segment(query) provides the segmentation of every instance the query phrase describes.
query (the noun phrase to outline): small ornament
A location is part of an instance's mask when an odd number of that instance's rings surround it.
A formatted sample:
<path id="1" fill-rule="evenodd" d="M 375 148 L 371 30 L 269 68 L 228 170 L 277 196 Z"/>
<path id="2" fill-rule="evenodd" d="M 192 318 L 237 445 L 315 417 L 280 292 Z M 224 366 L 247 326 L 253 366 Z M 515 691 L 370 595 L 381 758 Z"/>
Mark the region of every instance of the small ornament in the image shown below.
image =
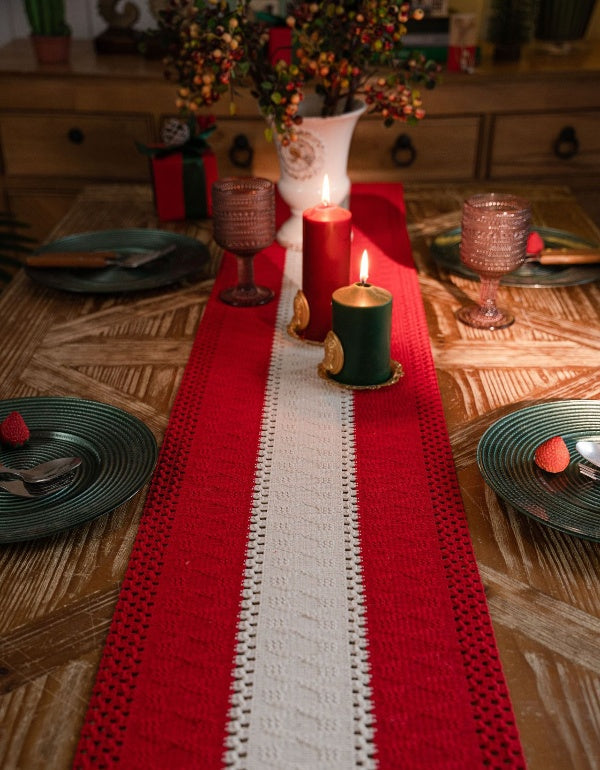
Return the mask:
<path id="1" fill-rule="evenodd" d="M 139 8 L 131 1 L 125 2 L 121 10 L 117 10 L 116 6 L 119 5 L 119 0 L 98 0 L 97 5 L 98 14 L 108 23 L 108 27 L 94 39 L 94 46 L 97 53 L 104 54 L 138 54 L 138 47 L 141 38 L 140 34 L 134 27 L 140 16 Z"/>
<path id="2" fill-rule="evenodd" d="M 119 4 L 119 0 L 98 0 L 97 9 L 100 16 L 107 21 L 111 28 L 126 28 L 133 27 L 139 18 L 140 12 L 136 5 L 132 2 L 127 2 L 120 12 L 115 8 Z"/>
<path id="3" fill-rule="evenodd" d="M 184 145 L 190 140 L 191 134 L 189 125 L 176 118 L 171 117 L 166 120 L 161 130 L 161 138 L 164 144 L 169 147 L 176 147 Z"/>

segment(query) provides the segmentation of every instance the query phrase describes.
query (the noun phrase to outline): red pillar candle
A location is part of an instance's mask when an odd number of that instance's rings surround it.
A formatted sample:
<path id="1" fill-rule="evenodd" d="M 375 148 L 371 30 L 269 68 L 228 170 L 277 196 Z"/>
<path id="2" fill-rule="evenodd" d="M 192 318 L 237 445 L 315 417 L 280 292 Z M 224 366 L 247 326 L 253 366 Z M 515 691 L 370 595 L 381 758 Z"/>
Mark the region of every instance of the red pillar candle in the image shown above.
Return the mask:
<path id="1" fill-rule="evenodd" d="M 334 290 L 348 283 L 350 271 L 351 231 L 352 216 L 350 212 L 336 205 L 330 205 L 328 201 L 327 184 L 325 181 L 322 203 L 305 211 L 303 215 L 303 244 L 302 289 L 308 308 L 308 324 L 298 333 L 307 340 L 322 342 L 331 328 L 331 298 Z"/>

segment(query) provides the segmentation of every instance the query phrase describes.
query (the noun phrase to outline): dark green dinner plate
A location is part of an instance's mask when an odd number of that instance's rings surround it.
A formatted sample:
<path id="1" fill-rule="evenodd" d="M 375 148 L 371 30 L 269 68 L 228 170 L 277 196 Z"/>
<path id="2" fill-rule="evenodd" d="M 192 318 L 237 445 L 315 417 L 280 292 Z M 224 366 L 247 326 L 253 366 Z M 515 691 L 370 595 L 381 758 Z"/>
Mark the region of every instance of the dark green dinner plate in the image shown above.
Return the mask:
<path id="1" fill-rule="evenodd" d="M 26 468 L 58 457 L 79 456 L 83 463 L 76 469 L 73 482 L 66 487 L 43 497 L 20 498 L 0 489 L 0 543 L 35 539 L 86 522 L 111 511 L 132 497 L 148 480 L 156 463 L 158 451 L 155 438 L 147 426 L 136 417 L 120 409 L 100 402 L 68 397 L 34 397 L 0 401 L 0 422 L 12 411 L 19 411 L 32 433 L 29 442 L 22 448 L 0 447 L 0 460 L 8 466 Z"/>
<path id="2" fill-rule="evenodd" d="M 567 286 L 584 284 L 600 279 L 600 264 L 561 266 L 552 266 L 529 262 L 501 279 L 502 285 L 538 288 Z M 477 274 L 465 266 L 460 259 L 461 228 L 456 228 L 436 236 L 431 246 L 431 253 L 436 262 L 451 272 L 473 280 L 479 280 Z M 598 248 L 597 244 L 566 232 L 544 227 L 536 227 L 535 231 L 542 237 L 546 248 Z"/>
<path id="3" fill-rule="evenodd" d="M 513 412 L 495 422 L 483 435 L 478 446 L 477 461 L 484 479 L 495 492 L 517 510 L 555 529 L 586 539 L 600 541 L 600 484 L 582 475 L 578 469 L 578 462 L 583 460 L 575 448 L 576 441 L 587 436 L 600 435 L 600 401 L 588 400 L 570 400 L 536 404 Z M 546 440 L 557 435 L 563 436 L 570 453 L 571 463 L 563 473 L 551 474 L 540 469 L 534 462 L 534 454 L 537 447 Z"/>
<path id="4" fill-rule="evenodd" d="M 114 250 L 124 255 L 159 249 L 172 244 L 176 246 L 175 251 L 137 268 L 124 268 L 113 266 L 95 269 L 27 267 L 27 274 L 34 280 L 47 286 L 71 292 L 88 293 L 115 293 L 132 292 L 163 287 L 194 275 L 208 277 L 210 258 L 207 246 L 196 239 L 180 234 L 157 230 L 136 229 L 89 232 L 71 235 L 45 245 L 36 252 L 40 254 L 68 251 Z"/>

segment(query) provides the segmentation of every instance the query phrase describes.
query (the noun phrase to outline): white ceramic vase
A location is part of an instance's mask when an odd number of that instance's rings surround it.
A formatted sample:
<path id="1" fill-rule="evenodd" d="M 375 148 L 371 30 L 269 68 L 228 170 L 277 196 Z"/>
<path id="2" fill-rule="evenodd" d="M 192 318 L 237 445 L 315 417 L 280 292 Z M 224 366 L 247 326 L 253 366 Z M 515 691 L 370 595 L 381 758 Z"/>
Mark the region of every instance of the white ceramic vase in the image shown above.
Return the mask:
<path id="1" fill-rule="evenodd" d="M 304 98 L 299 111 L 303 120 L 297 131 L 297 140 L 286 146 L 276 142 L 280 168 L 280 177 L 277 185 L 280 195 L 290 208 L 291 216 L 277 231 L 277 241 L 286 248 L 302 250 L 302 215 L 303 211 L 321 202 L 324 176 L 328 175 L 330 191 L 330 202 L 346 208 L 349 204 L 350 180 L 347 173 L 347 164 L 350 146 L 356 123 L 367 107 L 364 103 L 357 100 L 353 111 L 329 117 L 320 117 L 321 99 L 315 93 Z"/>

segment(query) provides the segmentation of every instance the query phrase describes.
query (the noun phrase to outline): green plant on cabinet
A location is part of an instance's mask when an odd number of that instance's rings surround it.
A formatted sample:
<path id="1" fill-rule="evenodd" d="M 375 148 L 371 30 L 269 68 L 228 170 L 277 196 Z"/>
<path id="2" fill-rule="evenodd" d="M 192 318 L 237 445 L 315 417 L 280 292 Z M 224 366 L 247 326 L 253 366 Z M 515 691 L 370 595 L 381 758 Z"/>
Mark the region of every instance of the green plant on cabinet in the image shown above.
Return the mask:
<path id="1" fill-rule="evenodd" d="M 32 34 L 42 36 L 65 36 L 70 35 L 71 31 L 70 27 L 66 21 L 64 0 L 24 0 L 26 14 L 29 22 Z"/>

